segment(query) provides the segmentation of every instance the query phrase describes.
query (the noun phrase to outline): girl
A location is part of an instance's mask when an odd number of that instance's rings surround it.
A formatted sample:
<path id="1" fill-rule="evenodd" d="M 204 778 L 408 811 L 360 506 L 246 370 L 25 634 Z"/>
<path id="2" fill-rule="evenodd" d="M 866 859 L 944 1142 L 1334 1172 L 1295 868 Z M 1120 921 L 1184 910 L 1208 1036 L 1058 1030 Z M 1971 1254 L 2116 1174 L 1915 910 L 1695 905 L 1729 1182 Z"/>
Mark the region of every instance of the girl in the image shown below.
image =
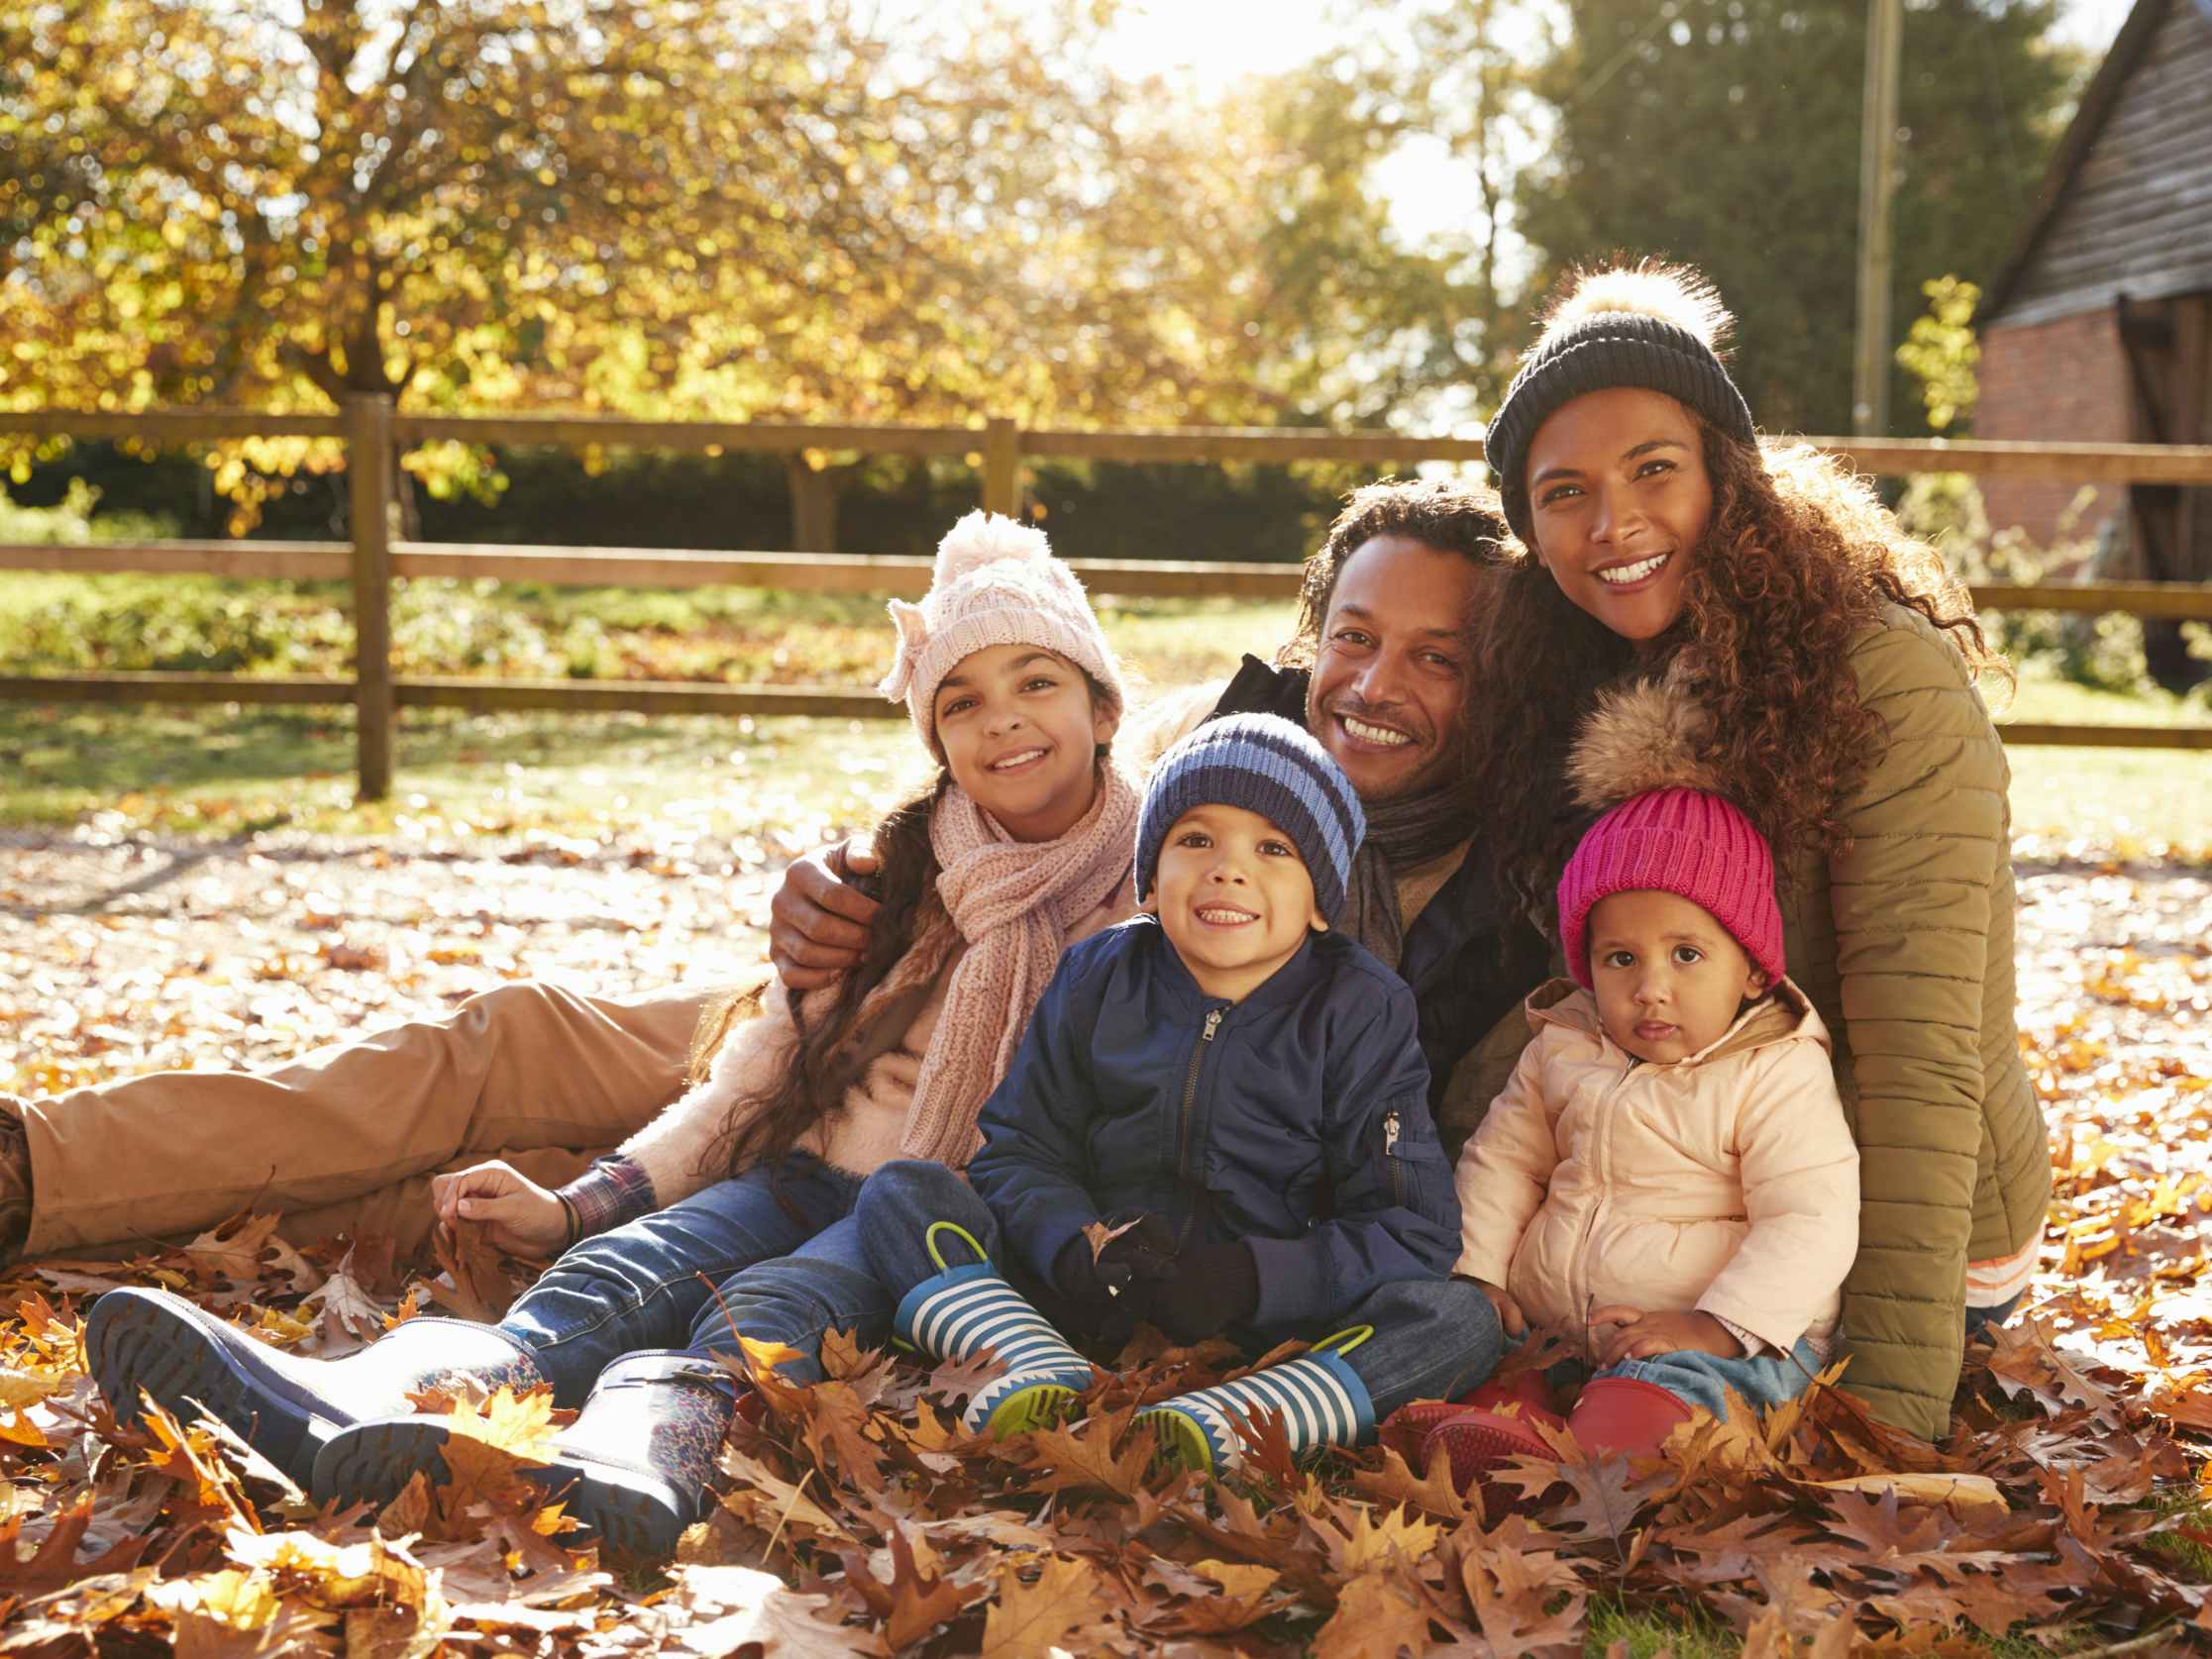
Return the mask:
<path id="1" fill-rule="evenodd" d="M 692 1090 L 571 1187 L 548 1192 L 501 1164 L 447 1177 L 436 1199 L 445 1217 L 490 1223 L 497 1240 L 522 1249 L 572 1246 L 496 1327 L 429 1317 L 407 1320 L 362 1353 L 332 1362 L 287 1357 L 163 1292 L 114 1291 L 95 1304 L 85 1335 L 93 1374 L 118 1414 L 134 1413 L 142 1392 L 174 1410 L 194 1402 L 235 1427 L 323 1500 L 389 1496 L 417 1469 L 436 1470 L 447 1420 L 409 1414 L 409 1393 L 454 1382 L 552 1386 L 558 1403 L 582 1407 L 544 1480 L 567 1490 L 570 1511 L 620 1548 L 665 1555 L 693 1517 L 736 1400 L 727 1356 L 738 1332 L 802 1350 L 786 1375 L 817 1381 L 819 1334 L 880 1319 L 852 1205 L 868 1172 L 900 1157 L 963 1166 L 979 1140 L 975 1124 L 1065 946 L 1128 915 L 1137 794 L 1106 757 L 1124 705 L 1120 672 L 1077 582 L 1035 530 L 979 513 L 962 520 L 940 546 L 931 591 L 919 606 L 894 601 L 899 654 L 883 689 L 903 700 L 940 773 L 932 787 L 889 817 L 879 837 L 883 916 L 859 971 L 793 1004 L 772 985 L 756 1019 L 708 1018 L 712 1059 Z"/>
<path id="2" fill-rule="evenodd" d="M 1491 856 L 1526 896 L 1544 892 L 1573 823 L 1565 778 L 1570 741 L 1604 687 L 1630 674 L 1672 675 L 1711 717 L 1698 756 L 1776 851 L 1787 957 L 1835 1042 L 1835 1075 L 1863 1160 L 1859 1251 L 1842 1297 L 1847 1385 L 1888 1421 L 1931 1439 L 1947 1430 L 1965 1331 L 2011 1310 L 2031 1275 L 2049 1190 L 2048 1138 L 2021 1064 L 2015 1028 L 2007 766 L 1974 680 L 2005 666 L 1986 646 L 1963 590 L 1843 467 L 1802 445 L 1762 445 L 1714 346 L 1731 319 L 1695 273 L 1649 266 L 1577 276 L 1522 365 L 1487 439 L 1509 521 L 1520 542 L 1486 622 L 1485 690 L 1474 699 L 1474 798 L 1492 803 Z"/>
<path id="3" fill-rule="evenodd" d="M 1589 1377 L 1565 1421 L 1584 1446 L 1648 1455 L 1698 1406 L 1726 1418 L 1730 1393 L 1764 1407 L 1797 1396 L 1824 1363 L 1858 1229 L 1857 1154 L 1842 1112 L 1821 1018 L 1785 978 L 1769 849 L 1739 810 L 1719 795 L 1676 784 L 1645 787 L 1664 746 L 1613 741 L 1612 780 L 1628 768 L 1631 793 L 1587 832 L 1558 885 L 1558 922 L 1572 981 L 1545 985 L 1527 1004 L 1534 1037 L 1457 1165 L 1464 1241 L 1456 1272 L 1482 1286 L 1510 1333 L 1532 1321 L 1576 1335 Z M 1550 1409 L 1543 1377 L 1526 1372 L 1441 1421 L 1420 1452 L 1442 1443 L 1461 1484 L 1508 1456 L 1550 1451 L 1527 1420 Z M 1680 733 L 1686 720 L 1640 718 L 1626 697 L 1601 717 L 1616 729 Z M 1589 780 L 1588 742 L 1578 754 L 1577 778 Z M 1494 1408 L 1518 1399 L 1520 1416 Z"/>

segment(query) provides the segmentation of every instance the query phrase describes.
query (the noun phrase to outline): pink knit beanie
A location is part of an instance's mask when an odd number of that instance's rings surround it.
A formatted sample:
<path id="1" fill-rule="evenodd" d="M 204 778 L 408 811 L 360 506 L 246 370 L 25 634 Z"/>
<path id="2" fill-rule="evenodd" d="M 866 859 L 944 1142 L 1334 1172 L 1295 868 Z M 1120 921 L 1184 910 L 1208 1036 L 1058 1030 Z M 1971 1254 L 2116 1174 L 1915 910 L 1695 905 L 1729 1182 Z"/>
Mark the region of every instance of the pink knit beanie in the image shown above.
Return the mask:
<path id="1" fill-rule="evenodd" d="M 1123 707 L 1124 691 L 1118 664 L 1094 615 L 1082 585 L 1066 565 L 1052 554 L 1044 533 L 1003 516 L 977 511 L 960 519 L 939 545 L 930 590 L 918 605 L 893 599 L 889 608 L 899 634 L 897 657 L 879 688 L 890 698 L 903 698 L 922 741 L 935 752 L 934 697 L 943 680 L 968 655 L 998 645 L 1032 645 L 1053 652 L 1087 671 L 1106 690 L 1113 711 Z"/>
<path id="2" fill-rule="evenodd" d="M 1562 940 L 1569 974 L 1586 988 L 1593 985 L 1586 940 L 1586 924 L 1591 909 L 1610 893 L 1660 889 L 1697 902 L 1722 924 L 1771 982 L 1781 979 L 1786 971 L 1782 921 L 1775 897 L 1771 853 L 1764 839 L 1741 811 L 1720 795 L 1685 787 L 1669 787 L 1636 794 L 1610 809 L 1584 834 L 1559 882 L 1557 896 Z"/>

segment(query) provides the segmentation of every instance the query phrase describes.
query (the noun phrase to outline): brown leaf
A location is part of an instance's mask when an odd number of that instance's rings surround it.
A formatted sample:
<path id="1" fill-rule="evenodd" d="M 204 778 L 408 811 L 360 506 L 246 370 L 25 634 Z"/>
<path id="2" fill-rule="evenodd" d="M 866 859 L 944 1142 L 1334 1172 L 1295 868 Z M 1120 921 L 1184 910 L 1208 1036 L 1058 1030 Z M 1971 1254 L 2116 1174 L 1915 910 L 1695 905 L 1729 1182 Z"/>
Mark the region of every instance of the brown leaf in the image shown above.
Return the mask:
<path id="1" fill-rule="evenodd" d="M 46 1537 L 27 1556 L 21 1538 L 25 1515 L 17 1514 L 0 1527 L 0 1595 L 21 1598 L 35 1597 L 82 1579 L 130 1568 L 153 1540 L 149 1537 L 123 1540 L 92 1561 L 77 1563 L 75 1554 L 94 1516 L 93 1500 L 88 1492 L 55 1516 Z"/>
<path id="2" fill-rule="evenodd" d="M 1032 1490 L 1043 1492 L 1101 1490 L 1128 1499 L 1144 1489 L 1155 1439 L 1149 1430 L 1139 1429 L 1117 1451 L 1114 1442 L 1133 1414 L 1125 1412 L 1092 1414 L 1072 1425 L 1041 1429 L 1030 1434 L 1025 1454 L 1033 1469 L 1028 1482 Z"/>
<path id="3" fill-rule="evenodd" d="M 890 1540 L 894 1563 L 891 1605 L 885 1627 L 886 1639 L 895 1651 L 903 1649 L 933 1632 L 938 1626 L 958 1618 L 967 1603 L 960 1590 L 942 1577 L 928 1575 L 917 1567 L 912 1545 L 903 1527 L 893 1527 Z"/>
<path id="4" fill-rule="evenodd" d="M 1447 1520 L 1457 1521 L 1473 1513 L 1480 1518 L 1479 1497 L 1457 1491 L 1451 1477 L 1448 1454 L 1440 1445 L 1433 1451 L 1424 1474 L 1418 1479 L 1396 1447 L 1382 1447 L 1382 1467 L 1377 1470 L 1360 1469 L 1352 1476 L 1354 1488 L 1364 1496 L 1388 1503 L 1406 1503 Z"/>
<path id="5" fill-rule="evenodd" d="M 1430 1646 L 1429 1615 L 1418 1592 L 1403 1583 L 1391 1572 L 1371 1572 L 1351 1580 L 1339 1594 L 1336 1610 L 1315 1637 L 1313 1651 L 1338 1659 L 1398 1659 L 1402 1651 L 1421 1656 Z"/>
<path id="6" fill-rule="evenodd" d="M 1109 1607 L 1097 1571 L 1086 1562 L 1053 1555 L 1045 1560 L 1035 1584 L 1023 1584 L 1014 1565 L 1001 1570 L 998 1598 L 987 1614 L 980 1659 L 1043 1659 L 1076 1632 L 1096 1623 Z"/>

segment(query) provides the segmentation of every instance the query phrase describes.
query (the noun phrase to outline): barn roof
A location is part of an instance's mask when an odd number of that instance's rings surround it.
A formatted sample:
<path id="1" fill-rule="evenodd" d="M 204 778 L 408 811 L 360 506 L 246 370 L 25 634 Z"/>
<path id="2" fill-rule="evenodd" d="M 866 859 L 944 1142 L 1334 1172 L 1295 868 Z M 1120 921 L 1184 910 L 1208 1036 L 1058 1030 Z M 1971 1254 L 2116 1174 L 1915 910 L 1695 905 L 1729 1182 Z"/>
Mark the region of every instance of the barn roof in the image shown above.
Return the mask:
<path id="1" fill-rule="evenodd" d="M 2033 217 L 2015 255 L 1985 292 L 1980 323 L 2033 323 L 2107 307 L 2121 294 L 2144 300 L 2212 289 L 2212 0 L 2137 0 L 2058 145 Z"/>

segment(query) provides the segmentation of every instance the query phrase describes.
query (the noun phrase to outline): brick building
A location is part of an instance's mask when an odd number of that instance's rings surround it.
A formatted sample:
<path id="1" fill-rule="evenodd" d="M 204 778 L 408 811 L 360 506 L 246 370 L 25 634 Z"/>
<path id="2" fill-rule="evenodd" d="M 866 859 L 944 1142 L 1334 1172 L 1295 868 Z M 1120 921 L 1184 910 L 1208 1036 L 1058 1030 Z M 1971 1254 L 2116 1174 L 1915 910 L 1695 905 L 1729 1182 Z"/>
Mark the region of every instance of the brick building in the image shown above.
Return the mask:
<path id="1" fill-rule="evenodd" d="M 2137 0 L 2064 136 L 2017 255 L 1986 292 L 1978 321 L 1983 355 L 1975 436 L 1994 439 L 2175 443 L 2212 442 L 2212 0 Z M 2070 531 L 2087 538 L 2117 518 L 2131 548 L 2131 573 L 2161 579 L 2212 579 L 2212 490 L 2104 485 Z M 2080 485 L 2062 480 L 1988 479 L 1983 491 L 1993 527 L 2021 526 L 2039 543 L 2054 540 Z"/>

